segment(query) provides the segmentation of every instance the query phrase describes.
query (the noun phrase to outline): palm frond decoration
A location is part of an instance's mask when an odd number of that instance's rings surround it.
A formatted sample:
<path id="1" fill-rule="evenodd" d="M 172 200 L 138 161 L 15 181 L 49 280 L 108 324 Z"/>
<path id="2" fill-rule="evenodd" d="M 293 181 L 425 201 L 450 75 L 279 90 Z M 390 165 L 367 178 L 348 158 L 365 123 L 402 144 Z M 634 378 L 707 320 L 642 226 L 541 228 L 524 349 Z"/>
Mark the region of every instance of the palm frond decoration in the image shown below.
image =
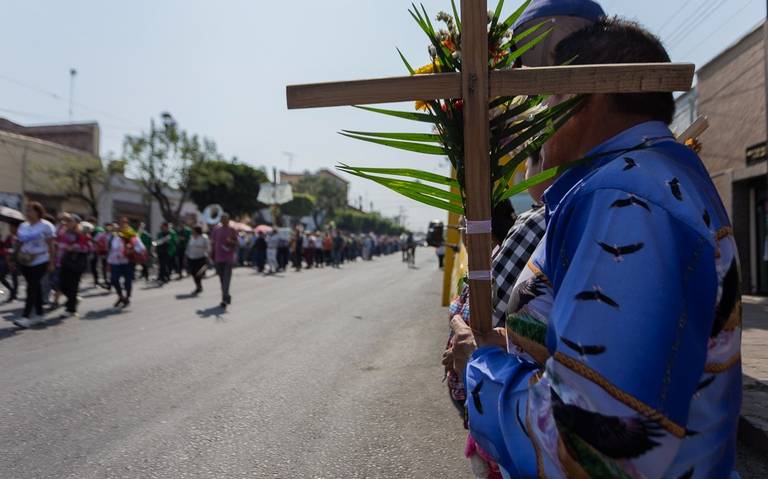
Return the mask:
<path id="1" fill-rule="evenodd" d="M 417 101 L 415 112 L 401 111 L 361 106 L 356 107 L 367 111 L 431 125 L 432 133 L 369 132 L 342 130 L 340 134 L 355 139 L 410 152 L 447 157 L 456 173 L 456 179 L 422 170 L 399 168 L 369 168 L 342 164 L 337 166 L 338 170 L 375 182 L 416 201 L 448 211 L 463 214 L 466 199 L 464 187 L 465 170 L 463 144 L 463 100 L 450 99 Z M 496 204 L 538 183 L 554 177 L 560 170 L 548 170 L 524 182 L 515 183 L 516 174 L 529 155 L 540 148 L 572 114 L 583 98 L 575 97 L 549 107 L 547 95 L 492 98 L 489 104 L 490 147 L 493 200 Z M 451 0 L 452 14 L 441 12 L 434 18 L 443 28 L 436 30 L 425 7 L 413 4 L 408 13 L 429 38 L 430 63 L 415 69 L 398 48 L 397 52 L 410 75 L 416 75 L 461 72 L 461 25 L 455 0 Z M 546 21 L 520 32 L 512 31 L 512 26 L 532 1 L 527 0 L 509 16 L 501 17 L 505 0 L 499 0 L 496 9 L 489 13 L 488 25 L 489 47 L 489 70 L 510 69 L 525 52 L 538 45 L 553 29 Z M 450 187 L 458 187 L 459 194 L 451 192 Z"/>

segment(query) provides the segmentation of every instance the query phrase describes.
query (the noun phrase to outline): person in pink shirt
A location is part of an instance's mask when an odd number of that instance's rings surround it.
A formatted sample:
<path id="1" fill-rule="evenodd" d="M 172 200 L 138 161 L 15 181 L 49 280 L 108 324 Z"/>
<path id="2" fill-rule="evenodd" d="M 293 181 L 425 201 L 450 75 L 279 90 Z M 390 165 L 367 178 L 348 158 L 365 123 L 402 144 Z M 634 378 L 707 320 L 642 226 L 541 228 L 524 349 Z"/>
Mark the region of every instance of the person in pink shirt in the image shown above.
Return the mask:
<path id="1" fill-rule="evenodd" d="M 211 237 L 213 256 L 216 271 L 219 276 L 222 294 L 222 300 L 220 306 L 225 309 L 231 302 L 230 288 L 233 266 L 235 262 L 239 245 L 238 234 L 236 230 L 229 226 L 230 220 L 230 216 L 225 213 L 222 216 L 221 223 L 214 228 Z"/>
<path id="2" fill-rule="evenodd" d="M 77 298 L 81 276 L 86 270 L 88 266 L 88 254 L 91 250 L 90 240 L 82 231 L 78 217 L 64 212 L 61 216 L 61 226 L 56 239 L 56 267 L 60 269 L 59 278 L 59 289 L 66 298 L 66 311 L 65 316 L 77 316 Z"/>

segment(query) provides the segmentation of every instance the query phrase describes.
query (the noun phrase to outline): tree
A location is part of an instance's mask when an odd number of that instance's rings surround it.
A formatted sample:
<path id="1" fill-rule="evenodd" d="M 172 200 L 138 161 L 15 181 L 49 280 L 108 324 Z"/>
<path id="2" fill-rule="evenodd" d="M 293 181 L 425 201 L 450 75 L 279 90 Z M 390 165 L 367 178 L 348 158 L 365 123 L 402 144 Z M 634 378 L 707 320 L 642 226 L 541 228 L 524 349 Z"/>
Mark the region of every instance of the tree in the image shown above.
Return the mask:
<path id="1" fill-rule="evenodd" d="M 394 220 L 382 217 L 378 212 L 367 213 L 351 209 L 345 209 L 336 213 L 333 219 L 337 227 L 343 230 L 353 233 L 367 233 L 372 231 L 377 234 L 398 235 L 406 230 L 398 225 Z"/>
<path id="2" fill-rule="evenodd" d="M 153 119 L 150 124 L 150 132 L 135 136 L 126 136 L 124 144 L 124 157 L 129 167 L 137 176 L 144 189 L 157 200 L 162 214 L 166 221 L 178 221 L 184 204 L 190 198 L 195 167 L 208 161 L 223 161 L 223 156 L 219 154 L 213 141 L 189 134 L 180 128 L 170 113 L 161 113 L 161 126 L 157 128 Z M 169 196 L 174 188 L 179 194 L 178 201 L 174 204 Z"/>
<path id="3" fill-rule="evenodd" d="M 221 205 L 224 210 L 234 217 L 253 214 L 261 205 L 257 200 L 261 184 L 269 181 L 265 171 L 251 166 L 233 161 L 214 160 L 200 163 L 193 166 L 190 171 L 191 183 L 191 197 L 200 210 L 213 203 Z"/>
<path id="4" fill-rule="evenodd" d="M 333 216 L 335 212 L 347 207 L 347 201 L 346 190 L 337 182 L 332 179 L 325 176 L 315 175 L 305 175 L 297 184 L 294 189 L 294 193 L 302 193 L 310 195 L 315 198 L 315 205 L 311 214 L 316 225 L 319 229 L 326 218 Z"/>
<path id="5" fill-rule="evenodd" d="M 99 213 L 98 205 L 100 194 L 108 188 L 112 175 L 123 172 L 124 162 L 109 157 L 103 162 L 97 158 L 89 156 L 72 156 L 61 160 L 52 171 L 48 169 L 46 173 L 54 184 L 66 197 L 80 200 L 87 204 L 92 216 L 98 219 Z"/>
<path id="6" fill-rule="evenodd" d="M 295 218 L 300 218 L 311 215 L 315 209 L 316 200 L 313 196 L 305 193 L 294 193 L 293 198 L 291 201 L 280 206 L 280 209 L 283 214 L 291 216 Z"/>

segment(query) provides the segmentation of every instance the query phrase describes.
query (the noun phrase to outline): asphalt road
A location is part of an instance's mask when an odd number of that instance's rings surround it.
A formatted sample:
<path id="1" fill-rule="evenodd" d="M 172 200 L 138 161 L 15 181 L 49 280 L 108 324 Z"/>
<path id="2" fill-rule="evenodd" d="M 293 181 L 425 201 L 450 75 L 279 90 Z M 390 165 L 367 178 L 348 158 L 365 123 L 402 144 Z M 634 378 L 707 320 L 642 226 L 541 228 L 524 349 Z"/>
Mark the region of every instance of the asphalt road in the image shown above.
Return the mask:
<path id="1" fill-rule="evenodd" d="M 239 268 L 233 280 L 233 304 L 225 315 L 215 306 L 219 300 L 215 278 L 207 281 L 205 293 L 199 299 L 186 296 L 193 289 L 190 279 L 154 289 L 140 283 L 129 311 L 119 313 L 110 307 L 115 298 L 95 289 L 83 291 L 82 319 L 50 320 L 45 328 L 17 332 L 11 323 L 0 320 L 0 478 L 87 478 L 420 477 L 467 477 L 468 468 L 462 457 L 464 432 L 441 383 L 440 358 L 447 328 L 445 309 L 439 307 L 440 278 L 434 257 L 422 248 L 417 269 L 409 269 L 394 256 L 337 270 L 314 270 L 265 278 Z M 10 319 L 21 303 L 0 309 L 0 318 Z"/>
<path id="2" fill-rule="evenodd" d="M 130 310 L 122 312 L 110 308 L 115 298 L 93 288 L 83 291 L 82 319 L 49 320 L 44 328 L 19 331 L 9 322 L 21 303 L 0 308 L 0 479 L 121 478 L 466 478 L 470 474 L 462 455 L 465 433 L 445 393 L 439 361 L 446 335 L 446 311 L 439 307 L 440 276 L 433 256 L 419 249 L 418 269 L 409 269 L 395 257 L 351 265 L 341 270 L 315 270 L 264 278 L 246 269 L 237 269 L 233 283 L 234 305 L 222 315 L 215 278 L 207 281 L 204 296 L 192 299 L 190 279 L 154 289 L 139 282 Z M 760 452 L 741 446 L 738 467 L 743 479 L 768 477 L 768 462 Z"/>

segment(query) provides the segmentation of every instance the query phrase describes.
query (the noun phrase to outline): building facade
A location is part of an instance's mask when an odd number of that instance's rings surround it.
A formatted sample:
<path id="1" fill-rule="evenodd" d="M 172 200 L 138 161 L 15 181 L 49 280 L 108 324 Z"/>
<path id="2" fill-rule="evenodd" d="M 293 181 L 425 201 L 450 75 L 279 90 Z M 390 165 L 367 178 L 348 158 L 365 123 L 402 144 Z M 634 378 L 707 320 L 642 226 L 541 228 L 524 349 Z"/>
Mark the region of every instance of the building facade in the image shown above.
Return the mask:
<path id="1" fill-rule="evenodd" d="M 699 69 L 695 108 L 698 114 L 708 118 L 711 127 L 699 137 L 703 147 L 701 156 L 714 181 L 732 220 L 741 260 L 743 286 L 745 291 L 751 293 L 768 294 L 768 170 L 765 149 L 768 127 L 766 123 L 766 93 L 765 74 L 766 43 L 763 25 L 759 26 L 726 49 L 711 61 Z"/>
<path id="2" fill-rule="evenodd" d="M 329 169 L 323 168 L 314 173 L 310 173 L 308 170 L 302 173 L 292 173 L 284 171 L 280 171 L 280 182 L 291 184 L 294 188 L 302 178 L 316 176 L 328 178 L 338 185 L 344 192 L 344 197 L 348 199 L 349 182 Z"/>
<path id="3" fill-rule="evenodd" d="M 101 168 L 100 160 L 88 152 L 32 137 L 0 131 L 0 203 L 16 209 L 22 209 L 26 201 L 39 201 L 53 214 L 63 211 L 70 211 L 85 217 L 91 216 L 93 210 L 86 201 L 73 197 L 70 187 L 64 174 L 64 168 L 75 165 L 91 168 Z"/>

